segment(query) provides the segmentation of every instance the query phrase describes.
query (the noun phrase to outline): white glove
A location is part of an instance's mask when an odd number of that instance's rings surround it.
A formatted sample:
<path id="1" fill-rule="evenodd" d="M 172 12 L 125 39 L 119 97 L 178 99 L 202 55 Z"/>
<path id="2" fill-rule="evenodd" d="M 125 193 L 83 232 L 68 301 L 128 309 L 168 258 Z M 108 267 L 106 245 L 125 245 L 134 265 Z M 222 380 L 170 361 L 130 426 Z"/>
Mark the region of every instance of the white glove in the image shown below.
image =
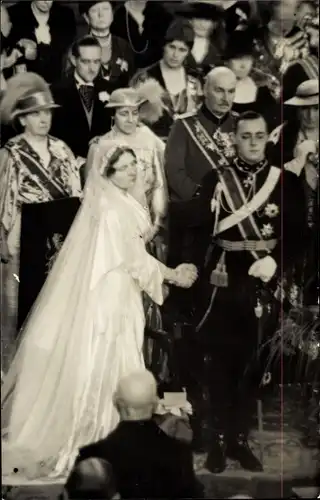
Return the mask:
<path id="1" fill-rule="evenodd" d="M 267 256 L 258 260 L 252 264 L 248 272 L 248 275 L 261 279 L 265 283 L 269 281 L 273 277 L 275 273 L 277 268 L 277 264 L 271 256 Z"/>

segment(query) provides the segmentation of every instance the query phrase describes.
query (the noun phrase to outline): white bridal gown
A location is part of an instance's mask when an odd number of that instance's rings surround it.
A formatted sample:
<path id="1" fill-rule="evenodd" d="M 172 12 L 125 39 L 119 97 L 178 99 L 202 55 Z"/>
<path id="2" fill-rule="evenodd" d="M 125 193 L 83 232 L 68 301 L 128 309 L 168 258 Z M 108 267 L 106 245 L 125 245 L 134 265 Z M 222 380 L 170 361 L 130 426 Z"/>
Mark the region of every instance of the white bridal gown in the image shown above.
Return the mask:
<path id="1" fill-rule="evenodd" d="M 30 478 L 42 477 L 46 478 L 66 476 L 71 467 L 80 447 L 106 436 L 118 424 L 118 415 L 113 403 L 113 395 L 119 379 L 137 369 L 144 367 L 143 353 L 144 317 L 141 294 L 144 290 L 158 305 L 163 302 L 162 289 L 163 278 L 159 262 L 146 252 L 143 237 L 150 222 L 140 204 L 101 176 L 97 167 L 92 169 L 86 188 L 82 205 L 43 289 L 21 334 L 20 344 L 2 387 L 2 455 L 2 473 L 4 477 L 13 474 L 13 469 L 18 468 L 21 475 Z"/>

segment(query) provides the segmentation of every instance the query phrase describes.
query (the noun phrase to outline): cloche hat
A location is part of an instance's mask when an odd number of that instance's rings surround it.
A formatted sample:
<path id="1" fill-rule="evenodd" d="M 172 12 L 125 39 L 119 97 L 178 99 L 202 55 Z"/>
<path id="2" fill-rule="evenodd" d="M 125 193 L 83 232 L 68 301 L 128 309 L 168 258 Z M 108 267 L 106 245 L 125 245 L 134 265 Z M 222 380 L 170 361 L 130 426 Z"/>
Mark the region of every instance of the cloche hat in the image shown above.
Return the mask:
<path id="1" fill-rule="evenodd" d="M 7 87 L 0 104 L 0 122 L 6 124 L 11 123 L 19 116 L 46 109 L 51 109 L 61 107 L 54 102 L 49 86 L 41 76 L 35 73 L 29 72 L 16 74 L 7 81 Z"/>
<path id="2" fill-rule="evenodd" d="M 193 1 L 180 5 L 176 7 L 174 12 L 175 16 L 179 16 L 183 17 L 187 19 L 205 19 L 215 21 L 222 19 L 224 14 L 222 8 L 214 4 L 208 2 L 202 1 Z"/>
<path id="3" fill-rule="evenodd" d="M 105 107 L 111 109 L 115 109 L 121 107 L 139 107 L 140 115 L 142 120 L 149 124 L 155 123 L 163 114 L 163 104 L 162 99 L 164 91 L 159 82 L 152 78 L 146 78 L 145 80 L 134 83 L 132 81 L 132 86 L 128 88 L 121 88 L 117 89 L 111 93 L 109 100 Z"/>
<path id="4" fill-rule="evenodd" d="M 105 2 L 107 1 L 109 2 L 113 10 L 114 6 L 114 4 L 112 0 L 96 0 L 92 1 L 82 0 L 83 1 L 78 1 L 78 6 L 79 14 L 82 15 L 88 14 L 90 8 L 99 3 Z"/>

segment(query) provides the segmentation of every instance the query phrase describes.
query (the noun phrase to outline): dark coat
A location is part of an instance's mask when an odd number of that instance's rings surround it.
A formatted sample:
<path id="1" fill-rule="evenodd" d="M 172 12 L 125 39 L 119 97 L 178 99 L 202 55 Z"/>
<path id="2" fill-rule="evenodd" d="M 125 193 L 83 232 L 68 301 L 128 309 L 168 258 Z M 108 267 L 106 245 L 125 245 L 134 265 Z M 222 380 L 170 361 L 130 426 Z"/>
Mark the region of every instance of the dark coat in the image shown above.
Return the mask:
<path id="1" fill-rule="evenodd" d="M 80 450 L 78 461 L 93 457 L 102 458 L 111 464 L 118 491 L 122 498 L 201 498 L 202 490 L 197 482 L 193 468 L 193 461 L 191 447 L 165 434 L 152 420 L 148 421 L 121 422 L 113 432 L 106 438 L 96 443 L 86 446 Z"/>
<path id="2" fill-rule="evenodd" d="M 306 244 L 305 199 L 300 179 L 290 172 L 282 171 L 276 186 L 265 202 L 253 215 L 261 232 L 268 225 L 272 233 L 263 239 L 277 239 L 277 244 L 270 254 L 277 263 L 277 273 L 265 288 L 260 280 L 248 275 L 249 268 L 255 260 L 249 251 L 227 251 L 225 259 L 226 270 L 228 275 L 228 287 L 218 287 L 208 320 L 204 324 L 199 337 L 211 342 L 242 342 L 246 340 L 250 343 L 257 337 L 257 321 L 254 312 L 260 292 L 268 291 L 266 300 L 273 302 L 272 296 L 276 288 L 277 278 L 282 278 L 285 272 L 289 272 L 302 256 Z M 201 301 L 198 305 L 198 311 L 199 319 L 203 317 L 204 312 L 208 307 L 214 287 L 210 282 L 211 273 L 215 269 L 222 252 L 219 245 L 214 244 L 209 254 L 199 284 L 201 291 Z M 210 202 L 219 179 L 215 171 L 211 171 L 204 180 L 204 188 L 200 195 L 203 205 L 202 211 L 198 210 L 199 215 L 203 221 L 211 221 L 207 227 L 212 232 L 214 224 L 214 214 L 210 214 Z M 219 234 L 218 238 L 230 241 L 243 241 L 239 226 L 235 225 Z M 268 166 L 256 174 L 256 192 L 261 188 L 267 178 L 270 168 Z M 230 215 L 227 203 L 223 195 L 219 215 L 220 221 Z M 234 168 L 242 185 L 247 177 L 232 164 L 229 168 Z M 269 216 L 268 211 L 271 207 L 275 208 L 275 212 Z M 249 235 L 248 240 L 258 239 Z M 202 259 L 205 263 L 205 252 Z M 205 213 L 205 206 L 207 211 L 207 217 Z M 261 257 L 268 255 L 264 253 Z"/>
<path id="3" fill-rule="evenodd" d="M 136 68 L 143 68 L 153 63 L 162 57 L 162 50 L 165 33 L 173 17 L 163 7 L 160 2 L 148 1 L 144 12 L 145 16 L 144 27 L 142 34 L 140 34 L 136 23 L 132 16 L 128 15 L 125 6 L 118 7 L 114 15 L 114 20 L 111 27 L 111 32 L 115 35 L 127 41 L 135 54 L 135 64 Z"/>
<path id="4" fill-rule="evenodd" d="M 206 174 L 212 170 L 210 163 L 202 155 L 184 126 L 181 120 L 176 120 L 169 135 L 166 150 L 165 167 L 170 195 L 172 201 L 182 202 L 191 200 Z M 232 112 L 226 115 L 219 121 L 210 112 L 204 105 L 197 115 L 201 123 L 208 132 L 211 137 L 219 126 L 221 132 L 226 133 L 234 132 L 235 122 L 237 117 L 237 113 Z M 186 121 L 193 120 L 193 116 L 186 118 Z"/>
<path id="5" fill-rule="evenodd" d="M 37 57 L 35 61 L 27 61 L 27 70 L 40 74 L 44 79 L 50 83 L 60 78 L 62 71 L 62 67 L 64 55 L 73 41 L 76 33 L 76 27 L 74 14 L 71 9 L 55 1 L 51 8 L 48 24 L 50 29 L 51 39 L 50 45 L 46 45 L 42 43 L 37 45 Z M 15 43 L 24 38 L 37 42 L 35 31 L 38 25 L 37 21 L 33 14 L 30 1 L 20 1 L 9 8 L 9 13 L 12 24 L 12 31 L 11 38 Z"/>
<path id="6" fill-rule="evenodd" d="M 168 137 L 171 128 L 174 122 L 174 117 L 175 113 L 179 114 L 183 114 L 198 107 L 202 92 L 201 81 L 186 70 L 186 75 L 188 91 L 188 95 L 186 89 L 182 91 L 180 101 L 179 109 L 175 110 L 173 108 L 171 98 L 167 90 L 159 62 L 156 62 L 150 66 L 141 70 L 136 73 L 131 82 L 133 86 L 134 86 L 149 79 L 154 79 L 160 84 L 163 89 L 163 95 L 162 99 L 164 106 L 163 114 L 159 120 L 151 125 L 150 126 L 154 133 L 164 139 Z"/>
<path id="7" fill-rule="evenodd" d="M 76 157 L 79 156 L 86 158 L 89 147 L 89 143 L 92 138 L 103 134 L 110 130 L 111 119 L 109 113 L 105 108 L 105 104 L 99 98 L 99 89 L 95 86 L 95 95 L 91 127 L 89 125 L 73 75 L 61 81 L 51 87 L 55 102 L 62 106 L 54 111 L 52 127 L 51 131 L 53 135 L 63 140 L 70 148 Z"/>
<path id="8" fill-rule="evenodd" d="M 102 68 L 99 80 L 99 87 L 110 94 L 118 88 L 125 88 L 129 86 L 129 82 L 135 71 L 134 60 L 134 54 L 128 43 L 124 40 L 116 36 L 112 35 L 112 56 L 108 66 L 108 69 Z"/>
<path id="9" fill-rule="evenodd" d="M 196 62 L 194 57 L 191 52 L 189 54 L 186 60 L 185 66 L 186 66 L 188 72 L 193 75 L 200 79 L 203 84 L 206 76 L 213 68 L 221 64 L 221 57 L 218 50 L 215 47 L 213 43 L 209 43 L 208 51 L 201 63 Z"/>
<path id="10" fill-rule="evenodd" d="M 111 35 L 112 56 L 107 69 L 101 68 L 100 74 L 97 80 L 97 86 L 99 90 L 108 92 L 110 94 L 118 88 L 125 88 L 129 86 L 129 82 L 135 72 L 134 57 L 134 53 L 129 44 L 123 39 L 115 35 Z M 88 27 L 87 25 L 83 31 L 82 36 L 90 34 Z"/>

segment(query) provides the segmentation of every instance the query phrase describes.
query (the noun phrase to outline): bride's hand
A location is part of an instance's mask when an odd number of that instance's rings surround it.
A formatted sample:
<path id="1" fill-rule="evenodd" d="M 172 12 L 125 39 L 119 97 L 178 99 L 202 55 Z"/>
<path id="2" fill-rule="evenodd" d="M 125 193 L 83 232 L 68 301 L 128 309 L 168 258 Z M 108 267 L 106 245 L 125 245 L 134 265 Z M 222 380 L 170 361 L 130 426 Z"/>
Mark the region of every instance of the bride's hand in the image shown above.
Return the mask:
<path id="1" fill-rule="evenodd" d="M 198 271 L 195 265 L 193 264 L 189 264 L 183 263 L 185 264 L 180 264 L 175 270 L 176 278 L 176 282 L 177 286 L 184 288 L 190 288 L 198 278 Z"/>

